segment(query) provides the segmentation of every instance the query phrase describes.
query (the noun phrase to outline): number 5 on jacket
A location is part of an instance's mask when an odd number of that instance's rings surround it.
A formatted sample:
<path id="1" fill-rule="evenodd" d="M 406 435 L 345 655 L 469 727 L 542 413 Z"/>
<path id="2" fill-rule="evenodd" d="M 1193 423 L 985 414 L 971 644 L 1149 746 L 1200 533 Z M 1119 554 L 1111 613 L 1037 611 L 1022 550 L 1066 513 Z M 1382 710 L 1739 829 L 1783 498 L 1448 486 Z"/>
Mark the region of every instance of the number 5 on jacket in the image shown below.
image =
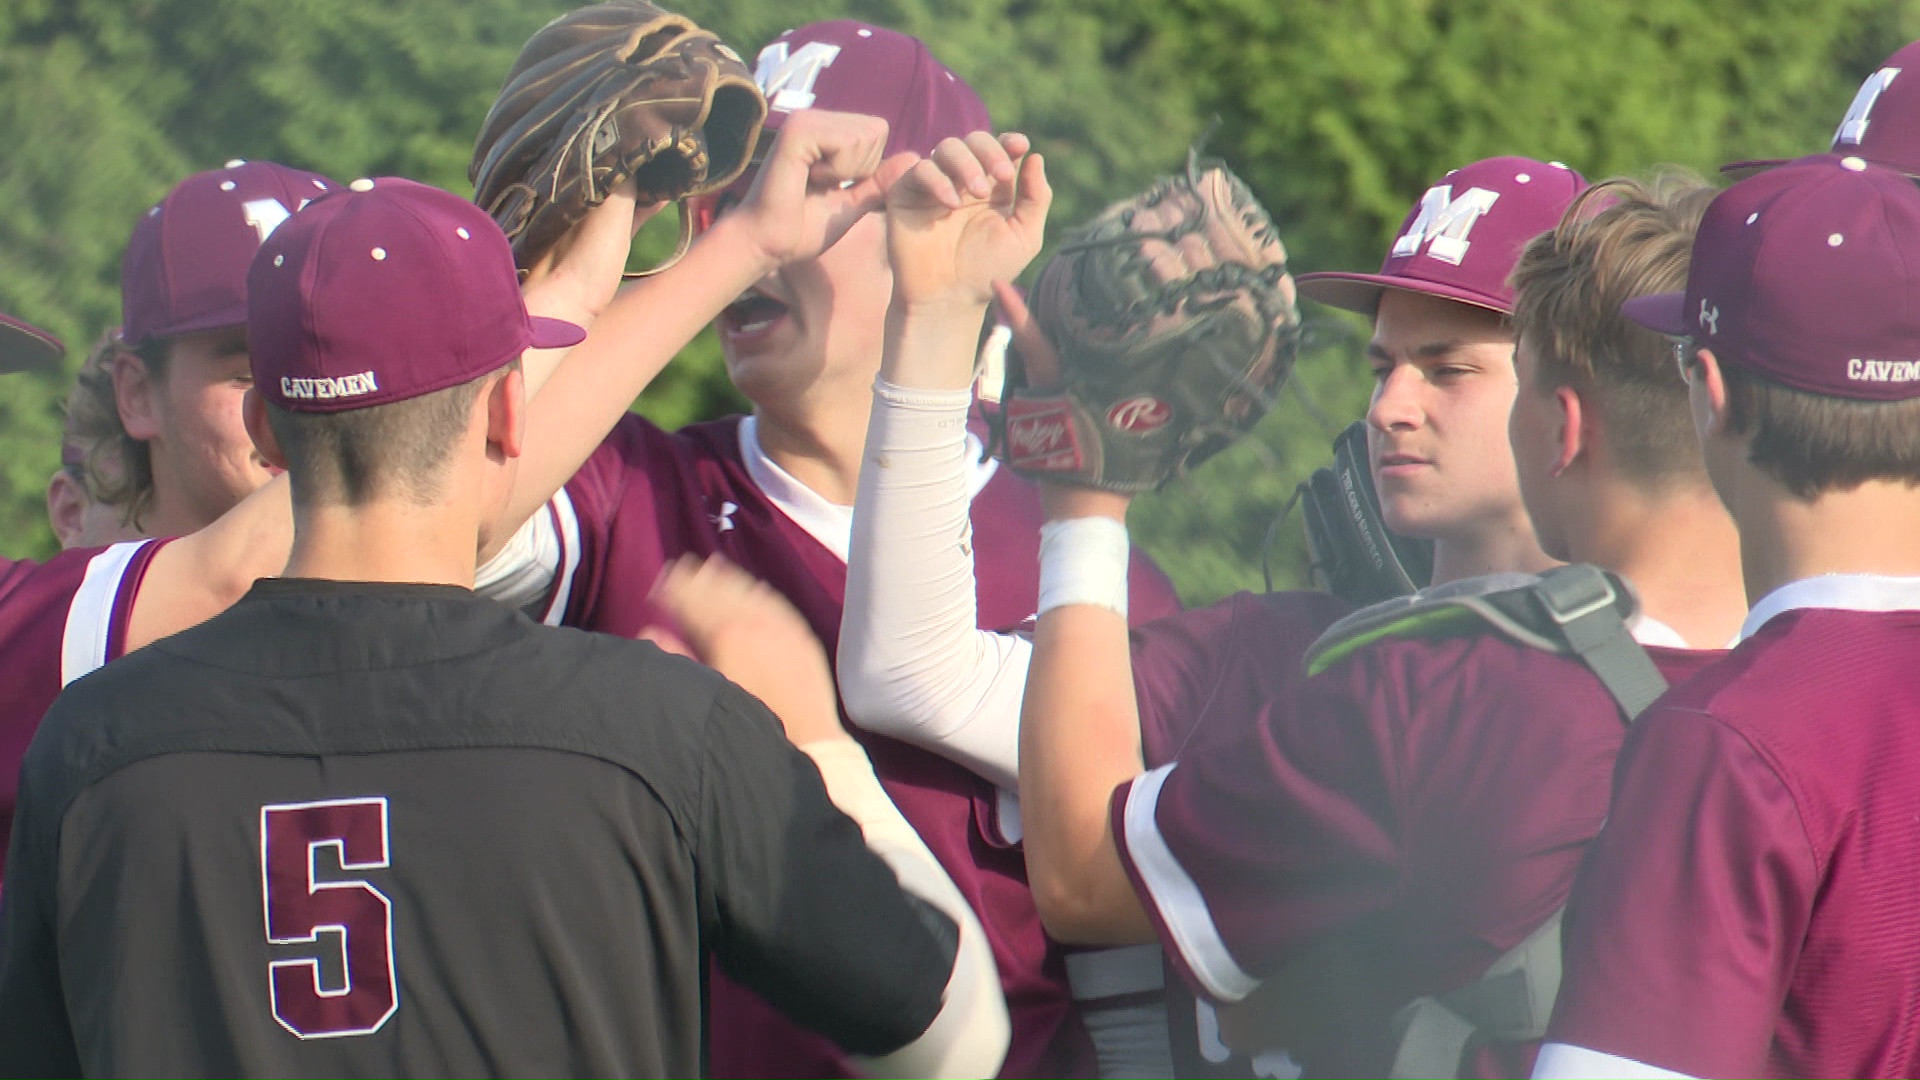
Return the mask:
<path id="1" fill-rule="evenodd" d="M 387 868 L 389 864 L 388 804 L 384 796 L 268 806 L 261 807 L 261 850 L 264 916 L 267 939 L 275 955 L 306 954 L 269 961 L 269 991 L 273 1015 L 283 1027 L 303 1039 L 365 1035 L 377 1032 L 398 1009 L 397 981 L 394 968 L 392 911 L 389 897 L 363 879 L 320 880 L 319 850 L 331 846 L 341 872 Z M 310 950 L 284 949 L 302 944 Z"/>

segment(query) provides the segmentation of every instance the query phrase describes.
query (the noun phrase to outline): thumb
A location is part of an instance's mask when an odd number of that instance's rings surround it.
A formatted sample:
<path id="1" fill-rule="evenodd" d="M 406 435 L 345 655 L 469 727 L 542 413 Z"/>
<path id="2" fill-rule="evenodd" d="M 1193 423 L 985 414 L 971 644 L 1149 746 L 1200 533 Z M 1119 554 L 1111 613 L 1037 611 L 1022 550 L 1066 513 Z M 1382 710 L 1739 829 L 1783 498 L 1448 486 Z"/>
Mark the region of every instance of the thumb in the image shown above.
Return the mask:
<path id="1" fill-rule="evenodd" d="M 1011 330 L 1013 347 L 1024 365 L 1028 385 L 1036 387 L 1057 387 L 1060 382 L 1060 361 L 1057 353 L 1035 320 L 1024 298 L 1009 282 L 993 282 L 992 288 L 1002 320 Z"/>

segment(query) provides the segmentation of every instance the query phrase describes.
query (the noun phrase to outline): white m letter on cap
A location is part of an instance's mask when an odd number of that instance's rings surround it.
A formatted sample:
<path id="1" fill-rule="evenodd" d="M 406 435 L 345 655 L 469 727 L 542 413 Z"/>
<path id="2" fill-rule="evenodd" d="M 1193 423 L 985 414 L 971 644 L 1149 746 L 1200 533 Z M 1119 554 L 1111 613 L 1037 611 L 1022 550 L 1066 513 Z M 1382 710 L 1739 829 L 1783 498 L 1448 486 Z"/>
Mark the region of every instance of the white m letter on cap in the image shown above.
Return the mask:
<path id="1" fill-rule="evenodd" d="M 1835 145 L 1844 143 L 1857 145 L 1863 141 L 1869 126 L 1870 114 L 1878 98 L 1891 84 L 1901 72 L 1901 68 L 1882 68 L 1866 79 L 1857 92 L 1834 138 Z"/>
<path id="2" fill-rule="evenodd" d="M 1479 217 L 1491 209 L 1499 197 L 1499 192 L 1477 187 L 1469 189 L 1456 199 L 1452 197 L 1451 185 L 1442 184 L 1429 189 L 1423 197 L 1418 215 L 1406 231 L 1393 245 L 1392 255 L 1398 257 L 1416 255 L 1424 244 L 1430 257 L 1455 265 L 1461 264 L 1470 246 L 1470 234 Z"/>
<path id="3" fill-rule="evenodd" d="M 242 205 L 244 219 L 248 225 L 255 229 L 260 242 L 264 243 L 275 229 L 295 212 L 306 205 L 309 200 L 301 200 L 295 211 L 290 211 L 276 198 L 264 198 L 244 201 Z"/>
<path id="4" fill-rule="evenodd" d="M 763 48 L 756 60 L 755 79 L 769 103 L 770 108 L 782 111 L 792 111 L 811 107 L 815 100 L 814 85 L 821 72 L 833 62 L 841 51 L 840 46 L 819 42 L 809 42 L 790 55 L 788 43 L 776 41 Z"/>

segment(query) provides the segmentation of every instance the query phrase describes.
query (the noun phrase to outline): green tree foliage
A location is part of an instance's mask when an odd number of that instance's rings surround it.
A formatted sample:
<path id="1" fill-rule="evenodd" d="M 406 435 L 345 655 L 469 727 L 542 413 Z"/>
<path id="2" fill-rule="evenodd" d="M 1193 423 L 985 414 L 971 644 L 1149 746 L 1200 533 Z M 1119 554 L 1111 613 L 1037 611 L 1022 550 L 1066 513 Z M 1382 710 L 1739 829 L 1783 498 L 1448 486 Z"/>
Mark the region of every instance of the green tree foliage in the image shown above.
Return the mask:
<path id="1" fill-rule="evenodd" d="M 1279 219 L 1297 269 L 1372 267 L 1411 200 L 1448 167 L 1507 152 L 1562 159 L 1594 177 L 1672 160 L 1706 170 L 1727 159 L 1822 149 L 1859 78 L 1915 30 L 1914 5 L 1904 0 L 1753 0 L 1734 11 L 1714 0 L 1568 5 L 1509 0 L 1167 0 L 1148 6 L 1119 0 L 688 0 L 683 9 L 749 53 L 785 27 L 819 18 L 858 17 L 918 34 L 982 91 L 1001 126 L 1025 129 L 1048 155 L 1061 227 L 1173 167 L 1212 115 L 1224 120 L 1209 149 L 1233 162 Z M 134 218 L 184 175 L 238 157 L 278 160 L 343 178 L 398 173 L 464 192 L 471 139 L 520 43 L 570 0 L 10 0 L 0 12 L 0 308 L 49 326 L 69 342 L 68 376 L 13 376 L 0 383 L 0 552 L 14 557 L 51 551 L 40 493 L 57 460 L 58 404 L 87 344 L 118 322 L 118 260 Z M 1190 481 L 1141 500 L 1135 530 L 1192 602 L 1259 585 L 1260 538 L 1299 478 L 1324 457 L 1327 437 L 1363 409 L 1369 386 L 1359 358 L 1363 322 L 1319 309 L 1309 313 L 1310 343 L 1291 391 L 1252 439 L 1202 467 Z M 738 407 L 709 335 L 692 346 L 637 406 L 668 425 Z M 1276 580 L 1300 580 L 1296 521 L 1277 531 Z M 669 244 L 670 222 L 651 225 L 642 256 Z"/>

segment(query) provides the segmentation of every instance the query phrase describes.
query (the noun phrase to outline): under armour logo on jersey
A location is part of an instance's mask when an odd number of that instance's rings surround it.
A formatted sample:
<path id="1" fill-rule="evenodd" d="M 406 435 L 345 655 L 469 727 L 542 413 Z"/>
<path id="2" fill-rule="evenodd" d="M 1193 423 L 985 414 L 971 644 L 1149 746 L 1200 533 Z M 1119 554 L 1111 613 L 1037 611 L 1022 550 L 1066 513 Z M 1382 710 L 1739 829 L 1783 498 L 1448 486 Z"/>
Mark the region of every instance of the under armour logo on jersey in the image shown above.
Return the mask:
<path id="1" fill-rule="evenodd" d="M 709 515 L 711 521 L 716 527 L 719 532 L 733 531 L 735 527 L 731 517 L 739 509 L 738 505 L 731 501 L 723 501 L 717 514 Z"/>
<path id="2" fill-rule="evenodd" d="M 1866 79 L 1860 87 L 1836 133 L 1833 141 L 1836 146 L 1842 143 L 1858 145 L 1864 140 L 1869 126 L 1871 112 L 1881 94 L 1889 88 L 1902 69 L 1898 68 L 1882 68 Z"/>
<path id="3" fill-rule="evenodd" d="M 837 57 L 841 50 L 840 46 L 821 42 L 809 42 L 790 54 L 789 44 L 783 41 L 775 41 L 761 50 L 756 60 L 755 79 L 772 110 L 791 111 L 812 107 L 815 101 L 814 85 L 820 75 Z"/>
<path id="4" fill-rule="evenodd" d="M 1720 313 L 1717 306 L 1711 306 L 1706 299 L 1702 297 L 1698 319 L 1699 325 L 1705 328 L 1710 336 L 1717 336 L 1717 323 Z"/>
<path id="5" fill-rule="evenodd" d="M 1417 215 L 1404 234 L 1395 241 L 1391 253 L 1394 258 L 1416 255 L 1424 246 L 1428 255 L 1453 265 L 1460 265 L 1470 248 L 1470 233 L 1481 216 L 1488 212 L 1499 198 L 1499 192 L 1477 187 L 1471 188 L 1454 199 L 1451 184 L 1441 184 L 1429 189 L 1423 197 Z"/>

